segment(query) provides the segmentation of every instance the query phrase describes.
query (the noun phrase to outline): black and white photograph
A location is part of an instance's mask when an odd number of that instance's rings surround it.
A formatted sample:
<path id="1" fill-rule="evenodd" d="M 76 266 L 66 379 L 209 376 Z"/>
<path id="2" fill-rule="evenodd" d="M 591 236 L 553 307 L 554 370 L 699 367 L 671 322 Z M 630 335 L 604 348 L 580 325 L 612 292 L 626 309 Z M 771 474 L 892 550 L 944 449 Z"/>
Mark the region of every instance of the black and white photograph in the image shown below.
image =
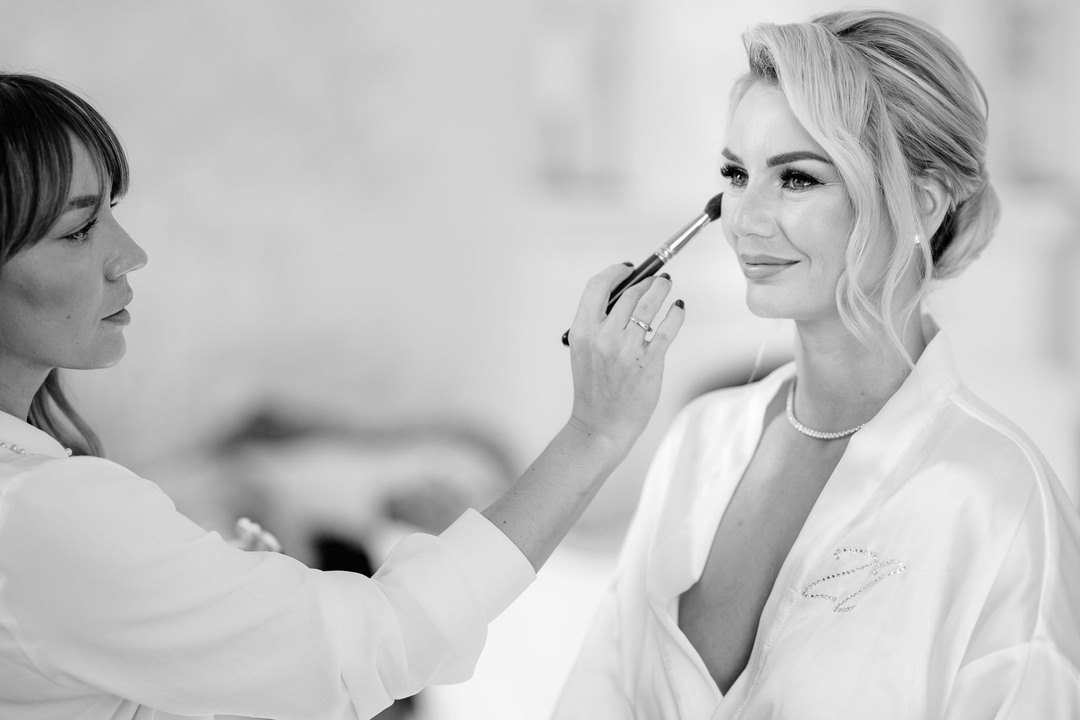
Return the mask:
<path id="1" fill-rule="evenodd" d="M 1080 720 L 1080 42 L 1077 0 L 877 0 L 872 4 L 784 0 L 458 0 L 0 0 L 0 720 L 838 720 Z"/>

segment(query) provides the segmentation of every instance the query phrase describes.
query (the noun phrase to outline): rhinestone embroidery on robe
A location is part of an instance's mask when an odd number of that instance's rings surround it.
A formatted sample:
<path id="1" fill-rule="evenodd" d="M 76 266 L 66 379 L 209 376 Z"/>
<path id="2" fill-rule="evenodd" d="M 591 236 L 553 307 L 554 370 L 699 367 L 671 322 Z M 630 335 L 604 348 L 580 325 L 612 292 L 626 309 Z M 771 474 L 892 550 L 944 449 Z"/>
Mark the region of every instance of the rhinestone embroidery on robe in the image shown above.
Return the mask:
<path id="1" fill-rule="evenodd" d="M 862 548 L 842 547 L 835 550 L 833 554 L 835 561 L 839 562 L 844 554 L 863 555 L 867 561 L 859 566 L 836 572 L 809 583 L 801 591 L 802 597 L 809 599 L 821 599 L 834 603 L 833 612 L 848 612 L 856 606 L 853 600 L 886 578 L 900 573 L 906 570 L 906 563 L 894 559 L 880 560 L 877 553 Z M 825 588 L 818 588 L 817 592 L 812 592 L 817 586 L 868 571 L 869 575 L 865 582 L 857 589 L 842 595 L 825 593 Z"/>

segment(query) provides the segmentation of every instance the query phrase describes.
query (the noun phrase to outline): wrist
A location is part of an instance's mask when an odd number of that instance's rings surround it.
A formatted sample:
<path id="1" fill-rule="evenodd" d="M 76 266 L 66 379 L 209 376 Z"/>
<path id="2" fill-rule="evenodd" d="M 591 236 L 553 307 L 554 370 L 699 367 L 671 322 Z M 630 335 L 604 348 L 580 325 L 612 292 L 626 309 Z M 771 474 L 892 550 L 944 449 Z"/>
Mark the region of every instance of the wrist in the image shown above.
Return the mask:
<path id="1" fill-rule="evenodd" d="M 563 433 L 570 436 L 574 440 L 583 444 L 600 456 L 610 461 L 614 465 L 619 464 L 627 455 L 641 433 L 625 427 L 615 428 L 607 427 L 602 430 L 598 429 L 597 424 L 588 422 L 575 415 L 571 415 L 564 428 Z"/>

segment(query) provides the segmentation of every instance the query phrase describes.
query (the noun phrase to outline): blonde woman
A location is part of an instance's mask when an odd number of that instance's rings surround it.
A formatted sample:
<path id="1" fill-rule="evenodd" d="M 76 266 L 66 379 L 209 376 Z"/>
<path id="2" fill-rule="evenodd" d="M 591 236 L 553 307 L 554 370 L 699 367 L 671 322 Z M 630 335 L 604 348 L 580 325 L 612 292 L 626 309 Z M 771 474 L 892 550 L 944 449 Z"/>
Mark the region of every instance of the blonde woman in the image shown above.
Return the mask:
<path id="1" fill-rule="evenodd" d="M 750 69 L 733 90 L 724 159 L 724 231 L 746 277 L 746 302 L 757 316 L 795 320 L 795 361 L 756 383 L 707 395 L 692 403 L 675 422 L 654 459 L 612 583 L 559 703 L 556 718 L 729 719 L 806 718 L 1080 718 L 1080 523 L 1052 470 L 1022 432 L 975 397 L 956 375 L 946 335 L 919 307 L 932 281 L 960 273 L 989 241 L 999 207 L 985 169 L 986 109 L 981 87 L 953 46 L 933 28 L 899 13 L 868 10 L 825 14 L 805 24 L 754 26 L 744 37 Z"/>

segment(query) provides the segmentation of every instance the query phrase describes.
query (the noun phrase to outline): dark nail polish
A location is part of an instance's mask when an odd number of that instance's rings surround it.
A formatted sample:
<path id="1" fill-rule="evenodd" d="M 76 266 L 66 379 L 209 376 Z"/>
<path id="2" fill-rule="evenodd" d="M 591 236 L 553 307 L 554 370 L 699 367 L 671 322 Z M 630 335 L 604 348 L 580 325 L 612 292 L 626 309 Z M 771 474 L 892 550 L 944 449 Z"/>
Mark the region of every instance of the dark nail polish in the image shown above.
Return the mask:
<path id="1" fill-rule="evenodd" d="M 659 274 L 659 277 L 666 279 L 670 281 L 671 277 L 668 273 L 664 272 Z"/>
<path id="2" fill-rule="evenodd" d="M 628 261 L 624 261 L 622 264 L 627 266 L 630 267 L 634 267 L 634 263 Z"/>
<path id="3" fill-rule="evenodd" d="M 680 308 L 680 309 L 684 309 L 685 307 L 684 301 L 681 299 L 679 299 L 675 301 L 674 305 Z"/>

